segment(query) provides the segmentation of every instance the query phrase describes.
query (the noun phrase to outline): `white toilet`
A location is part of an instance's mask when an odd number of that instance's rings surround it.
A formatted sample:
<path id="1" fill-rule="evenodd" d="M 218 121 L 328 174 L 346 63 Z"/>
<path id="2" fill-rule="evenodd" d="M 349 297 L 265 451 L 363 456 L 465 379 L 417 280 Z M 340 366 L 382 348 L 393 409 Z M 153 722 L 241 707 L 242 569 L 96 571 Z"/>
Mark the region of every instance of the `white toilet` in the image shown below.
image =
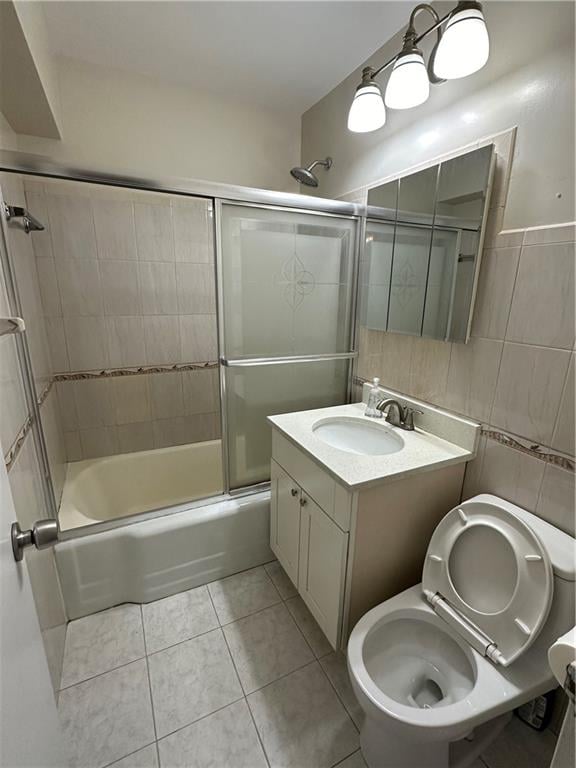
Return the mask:
<path id="1" fill-rule="evenodd" d="M 557 685 L 547 661 L 548 647 L 574 624 L 575 539 L 534 515 L 492 495 L 480 495 L 451 510 L 438 525 L 430 541 L 424 566 L 422 583 L 382 603 L 366 614 L 353 629 L 348 646 L 348 665 L 354 691 L 366 715 L 360 739 L 364 758 L 371 768 L 467 768 L 500 730 L 513 709 Z"/>

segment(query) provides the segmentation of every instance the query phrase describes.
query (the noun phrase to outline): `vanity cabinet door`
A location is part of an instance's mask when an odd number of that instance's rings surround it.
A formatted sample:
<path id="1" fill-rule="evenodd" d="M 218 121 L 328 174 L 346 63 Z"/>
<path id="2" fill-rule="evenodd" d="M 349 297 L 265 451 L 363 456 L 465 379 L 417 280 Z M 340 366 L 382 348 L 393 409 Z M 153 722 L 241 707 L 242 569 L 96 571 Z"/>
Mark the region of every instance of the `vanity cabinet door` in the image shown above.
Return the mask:
<path id="1" fill-rule="evenodd" d="M 306 493 L 302 492 L 301 499 L 299 591 L 303 599 L 333 647 L 337 649 L 339 645 L 344 592 L 344 586 L 348 546 L 348 534 L 342 531 Z"/>
<path id="2" fill-rule="evenodd" d="M 300 506 L 301 490 L 291 477 L 273 460 L 271 466 L 271 548 L 295 586 L 299 585 L 298 581 L 300 522 Z"/>

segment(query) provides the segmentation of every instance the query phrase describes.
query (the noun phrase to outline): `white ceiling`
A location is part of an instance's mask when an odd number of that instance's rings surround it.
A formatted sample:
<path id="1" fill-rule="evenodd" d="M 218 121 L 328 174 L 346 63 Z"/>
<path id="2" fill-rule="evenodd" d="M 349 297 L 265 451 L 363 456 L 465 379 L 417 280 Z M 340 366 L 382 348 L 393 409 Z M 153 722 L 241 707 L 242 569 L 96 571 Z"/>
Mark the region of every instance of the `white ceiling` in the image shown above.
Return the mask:
<path id="1" fill-rule="evenodd" d="M 50 43 L 54 53 L 99 65 L 158 78 L 164 81 L 208 89 L 225 97 L 300 113 L 304 112 L 349 74 L 405 24 L 413 3 L 354 0 L 304 0 L 276 1 L 214 0 L 210 2 L 155 0 L 65 2 L 55 1 L 44 3 Z"/>

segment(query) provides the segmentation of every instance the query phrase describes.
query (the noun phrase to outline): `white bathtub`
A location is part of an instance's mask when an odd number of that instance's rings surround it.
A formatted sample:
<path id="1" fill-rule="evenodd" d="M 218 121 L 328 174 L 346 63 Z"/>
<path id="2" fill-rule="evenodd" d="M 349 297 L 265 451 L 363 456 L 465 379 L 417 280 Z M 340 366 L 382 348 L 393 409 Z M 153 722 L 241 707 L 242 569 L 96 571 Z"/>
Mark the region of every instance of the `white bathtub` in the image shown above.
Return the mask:
<path id="1" fill-rule="evenodd" d="M 60 529 L 64 531 L 90 524 L 112 520 L 151 510 L 174 506 L 186 502 L 217 495 L 222 493 L 222 473 L 221 440 L 202 442 L 147 451 L 123 454 L 71 463 L 68 467 L 59 512 Z"/>
<path id="2" fill-rule="evenodd" d="M 72 619 L 87 615 L 124 602 L 144 603 L 174 594 L 267 562 L 274 558 L 269 546 L 270 495 L 269 491 L 236 498 L 227 497 L 215 502 L 200 502 L 193 508 L 149 519 L 118 525 L 112 529 L 75 537 L 58 543 L 55 548 L 55 555 L 68 617 Z"/>

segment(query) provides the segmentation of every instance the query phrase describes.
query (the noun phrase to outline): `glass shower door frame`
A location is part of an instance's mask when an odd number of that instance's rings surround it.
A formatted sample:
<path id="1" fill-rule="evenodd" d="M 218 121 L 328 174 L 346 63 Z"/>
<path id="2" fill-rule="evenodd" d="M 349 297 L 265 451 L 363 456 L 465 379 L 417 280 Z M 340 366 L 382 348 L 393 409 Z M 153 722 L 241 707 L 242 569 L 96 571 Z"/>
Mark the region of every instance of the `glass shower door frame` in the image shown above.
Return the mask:
<path id="1" fill-rule="evenodd" d="M 346 215 L 297 207 L 250 202 L 221 198 L 214 198 L 214 229 L 217 317 L 222 448 L 222 457 L 224 492 L 233 495 L 245 495 L 267 489 L 270 485 L 269 480 L 235 489 L 230 488 L 229 453 L 228 447 L 227 386 L 223 368 L 245 367 L 340 360 L 350 360 L 347 387 L 347 401 L 352 394 L 355 371 L 355 361 L 358 355 L 356 327 L 357 315 L 359 255 L 361 239 L 364 228 L 364 216 L 356 215 Z M 246 356 L 231 358 L 225 357 L 223 266 L 222 222 L 222 206 L 250 207 L 261 210 L 307 214 L 323 217 L 352 220 L 356 222 L 355 233 L 352 251 L 348 344 L 349 351 L 333 353 L 298 355 L 285 355 L 264 357 Z"/>

